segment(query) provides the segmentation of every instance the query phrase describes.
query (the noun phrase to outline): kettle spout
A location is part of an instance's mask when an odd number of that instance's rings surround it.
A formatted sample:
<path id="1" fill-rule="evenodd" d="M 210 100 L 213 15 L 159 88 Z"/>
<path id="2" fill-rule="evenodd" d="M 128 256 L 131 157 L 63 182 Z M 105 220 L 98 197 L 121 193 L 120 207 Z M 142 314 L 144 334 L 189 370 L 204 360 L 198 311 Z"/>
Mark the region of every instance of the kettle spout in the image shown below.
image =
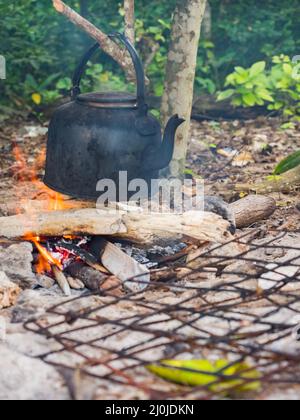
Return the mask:
<path id="1" fill-rule="evenodd" d="M 162 143 L 160 147 L 147 155 L 147 162 L 143 162 L 152 170 L 160 170 L 165 168 L 168 166 L 172 159 L 174 151 L 175 140 L 176 132 L 179 126 L 183 124 L 185 120 L 181 118 L 177 114 L 170 118 L 167 124 L 164 135 Z"/>

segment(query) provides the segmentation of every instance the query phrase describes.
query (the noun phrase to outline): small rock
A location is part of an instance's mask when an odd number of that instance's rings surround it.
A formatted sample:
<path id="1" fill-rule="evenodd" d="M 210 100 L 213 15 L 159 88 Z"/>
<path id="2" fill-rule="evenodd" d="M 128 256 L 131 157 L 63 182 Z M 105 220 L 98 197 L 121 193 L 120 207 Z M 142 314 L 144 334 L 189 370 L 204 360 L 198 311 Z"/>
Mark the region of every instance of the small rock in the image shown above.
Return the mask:
<path id="1" fill-rule="evenodd" d="M 37 284 L 42 287 L 46 289 L 49 289 L 54 286 L 55 282 L 55 280 L 45 275 L 38 275 L 36 276 L 37 280 Z"/>
<path id="2" fill-rule="evenodd" d="M 21 289 L 14 283 L 10 281 L 10 280 L 5 273 L 6 272 L 1 271 L 0 274 L 0 309 L 7 308 L 11 306 L 15 305 L 16 302 L 21 291 Z"/>
<path id="3" fill-rule="evenodd" d="M 33 249 L 31 244 L 28 242 L 24 242 L 19 244 L 14 244 L 6 248 L 0 246 L 0 271 L 3 271 L 9 276 L 10 280 L 17 284 L 23 288 L 30 288 L 36 284 L 36 278 L 32 270 L 32 265 L 33 257 L 32 253 Z"/>

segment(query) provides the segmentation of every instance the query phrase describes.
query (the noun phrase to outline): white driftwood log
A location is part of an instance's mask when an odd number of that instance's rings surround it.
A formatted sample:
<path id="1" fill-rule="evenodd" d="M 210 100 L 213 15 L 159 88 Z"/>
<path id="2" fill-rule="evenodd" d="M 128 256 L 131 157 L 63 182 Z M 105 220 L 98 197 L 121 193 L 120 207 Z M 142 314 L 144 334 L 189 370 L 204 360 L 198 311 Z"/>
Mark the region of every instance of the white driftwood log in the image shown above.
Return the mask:
<path id="1" fill-rule="evenodd" d="M 253 224 L 266 219 L 272 215 L 276 209 L 276 203 L 274 199 L 268 196 L 254 195 L 250 195 L 229 205 L 235 216 L 237 228 L 242 228 L 250 226 Z M 49 211 L 49 200 L 22 200 L 20 203 L 15 200 L 0 203 L 0 216 L 9 216 L 21 213 L 29 213 L 28 217 L 32 217 L 36 214 Z M 62 203 L 64 210 L 92 209 L 96 207 L 96 203 L 91 201 L 72 200 L 65 197 Z M 119 207 L 122 211 L 122 206 L 120 203 Z"/>
<path id="2" fill-rule="evenodd" d="M 80 210 L 57 211 L 41 213 L 32 217 L 28 214 L 0 218 L 0 237 L 13 238 L 24 238 L 28 235 L 37 236 L 47 236 L 51 237 L 69 235 L 103 235 L 116 237 L 138 243 L 149 244 L 157 242 L 174 240 L 186 236 L 197 240 L 222 243 L 230 240 L 231 236 L 228 230 L 229 223 L 217 215 L 207 212 L 192 211 L 181 214 L 172 214 L 137 212 L 128 212 L 91 209 L 82 209 Z"/>

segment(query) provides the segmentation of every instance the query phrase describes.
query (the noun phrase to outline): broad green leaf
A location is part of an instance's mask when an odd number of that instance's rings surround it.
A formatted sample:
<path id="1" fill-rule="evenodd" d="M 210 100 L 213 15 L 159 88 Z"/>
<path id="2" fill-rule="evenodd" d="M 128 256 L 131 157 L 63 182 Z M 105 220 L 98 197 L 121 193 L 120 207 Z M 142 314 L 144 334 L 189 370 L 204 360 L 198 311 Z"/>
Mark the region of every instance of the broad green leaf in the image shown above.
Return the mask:
<path id="1" fill-rule="evenodd" d="M 278 164 L 274 171 L 274 175 L 280 175 L 300 165 L 300 151 L 299 151 L 297 152 L 296 152 L 286 158 Z"/>
<path id="2" fill-rule="evenodd" d="M 249 79 L 249 75 L 247 74 L 237 74 L 235 78 L 235 79 L 237 83 L 242 85 L 242 84 L 246 83 Z"/>
<path id="3" fill-rule="evenodd" d="M 184 385 L 195 386 L 203 386 L 207 387 L 213 391 L 225 391 L 234 388 L 241 392 L 252 391 L 256 391 L 260 389 L 261 385 L 259 380 L 261 376 L 259 372 L 246 363 L 240 363 L 232 364 L 226 360 L 220 359 L 215 362 L 211 362 L 207 360 L 188 360 L 184 361 L 174 360 L 164 360 L 159 364 L 152 364 L 147 366 L 147 369 L 153 373 L 169 381 Z"/>
<path id="4" fill-rule="evenodd" d="M 294 123 L 293 122 L 290 122 L 282 124 L 280 128 L 283 130 L 294 130 L 296 127 Z"/>
<path id="5" fill-rule="evenodd" d="M 240 74 L 241 75 L 247 75 L 248 77 L 248 71 L 242 67 L 238 66 L 236 67 L 235 68 L 236 73 Z"/>
<path id="6" fill-rule="evenodd" d="M 256 101 L 257 105 L 262 106 L 265 104 L 264 100 L 260 98 L 257 98 Z"/>
<path id="7" fill-rule="evenodd" d="M 284 73 L 290 76 L 291 76 L 293 72 L 293 68 L 291 64 L 287 63 L 284 63 L 283 66 Z"/>
<path id="8" fill-rule="evenodd" d="M 234 98 L 231 102 L 233 106 L 240 107 L 243 103 L 241 98 L 237 97 L 238 98 Z"/>
<path id="9" fill-rule="evenodd" d="M 231 97 L 232 97 L 235 92 L 234 89 L 229 89 L 227 90 L 226 90 L 220 93 L 217 98 L 218 101 L 222 101 L 227 99 Z"/>
<path id="10" fill-rule="evenodd" d="M 255 77 L 261 73 L 263 73 L 266 67 L 266 63 L 265 61 L 261 61 L 261 62 L 254 63 L 250 69 L 250 73 L 249 73 L 251 78 Z"/>
<path id="11" fill-rule="evenodd" d="M 70 78 L 66 77 L 66 78 L 61 79 L 57 82 L 56 87 L 58 89 L 71 89 L 72 85 L 72 82 Z"/>
<path id="12" fill-rule="evenodd" d="M 270 92 L 266 89 L 262 87 L 258 87 L 256 90 L 256 94 L 262 99 L 270 102 L 274 102 L 274 101 L 273 97 L 272 97 Z"/>
<path id="13" fill-rule="evenodd" d="M 243 98 L 243 103 L 246 105 L 251 107 L 255 105 L 256 103 L 256 96 L 254 94 L 250 92 L 251 93 L 244 94 L 242 100 Z"/>

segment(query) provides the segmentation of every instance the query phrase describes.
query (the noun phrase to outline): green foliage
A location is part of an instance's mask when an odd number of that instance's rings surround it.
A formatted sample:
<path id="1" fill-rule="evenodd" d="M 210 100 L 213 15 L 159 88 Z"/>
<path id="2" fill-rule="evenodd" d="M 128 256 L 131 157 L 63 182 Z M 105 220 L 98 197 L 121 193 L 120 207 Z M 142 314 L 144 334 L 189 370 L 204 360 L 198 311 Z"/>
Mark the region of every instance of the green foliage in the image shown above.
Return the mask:
<path id="1" fill-rule="evenodd" d="M 216 59 L 214 51 L 215 45 L 210 41 L 204 41 L 206 40 L 200 42 L 200 44 L 197 62 L 196 75 L 195 81 L 196 85 L 196 89 L 201 92 L 207 92 L 211 94 L 215 93 L 217 89 L 217 86 L 215 78 L 216 70 Z"/>
<path id="2" fill-rule="evenodd" d="M 268 88 L 268 79 L 265 73 L 266 66 L 266 62 L 262 61 L 253 65 L 249 69 L 245 69 L 242 67 L 236 67 L 234 72 L 227 77 L 225 85 L 226 87 L 230 86 L 231 88 L 221 92 L 218 96 L 218 100 L 224 100 L 232 97 L 232 104 L 235 106 L 251 107 L 257 105 L 264 105 L 265 101 L 273 102 L 273 98 Z"/>
<path id="3" fill-rule="evenodd" d="M 233 71 L 234 67 L 239 66 L 246 68 L 250 67 L 252 63 L 265 60 L 268 61 L 272 56 L 283 54 L 291 56 L 299 54 L 300 46 L 300 27 L 299 23 L 300 5 L 299 0 L 283 0 L 279 1 L 269 0 L 260 1 L 256 0 L 237 0 L 233 1 L 215 0 L 209 0 L 212 7 L 212 15 L 213 19 L 212 32 L 212 40 L 215 46 L 215 54 L 217 58 L 217 62 L 218 76 L 221 83 L 227 75 Z"/>
<path id="4" fill-rule="evenodd" d="M 273 58 L 273 65 L 269 77 L 271 88 L 274 93 L 274 104 L 269 104 L 268 109 L 282 112 L 284 116 L 289 118 L 292 117 L 300 121 L 300 77 L 298 76 L 299 72 L 299 63 L 293 63 L 288 56 L 281 55 L 283 56 L 277 56 Z"/>
<path id="5" fill-rule="evenodd" d="M 62 16 L 56 13 L 50 0 L 15 0 L 0 2 L 1 23 L 0 28 L 0 54 L 6 56 L 7 66 L 7 81 L 0 80 L 0 101 L 2 105 L 23 108 L 45 105 L 68 93 L 72 73 L 80 58 L 93 41 Z M 225 78 L 238 65 L 246 69 L 254 62 L 268 62 L 272 56 L 282 54 L 291 56 L 300 52 L 300 26 L 298 22 L 300 11 L 300 0 L 283 0 L 279 2 L 268 0 L 263 2 L 238 0 L 231 2 L 225 2 L 221 0 L 209 0 L 212 7 L 212 35 L 210 40 L 201 39 L 197 63 L 196 86 L 197 93 L 214 93 L 223 87 Z M 145 63 L 154 50 L 154 57 L 146 71 L 151 82 L 148 88 L 150 94 L 161 95 L 163 91 L 165 67 L 170 36 L 171 17 L 178 0 L 139 0 L 136 4 L 137 47 Z M 79 11 L 86 11 L 89 20 L 108 33 L 117 30 L 123 30 L 123 13 L 121 0 L 68 0 L 68 5 Z M 89 67 L 83 81 L 83 91 L 91 90 L 126 89 L 132 91 L 135 87 L 126 83 L 123 73 L 114 62 L 103 54 L 97 56 Z M 269 104 L 279 108 L 287 115 L 291 112 L 295 113 L 295 102 L 290 109 L 291 92 L 296 89 L 290 78 L 285 88 L 281 87 L 280 98 Z M 255 92 L 255 100 L 251 88 L 245 88 L 249 90 L 243 94 L 243 102 L 250 104 L 264 101 L 265 91 Z M 278 67 L 274 74 L 275 79 L 283 68 L 283 63 L 272 63 Z M 254 77 L 256 83 L 261 76 Z"/>
<path id="6" fill-rule="evenodd" d="M 221 92 L 218 96 L 219 101 L 231 98 L 232 105 L 237 106 L 249 107 L 258 106 L 267 106 L 270 111 L 279 111 L 286 117 L 300 120 L 300 77 L 298 76 L 299 64 L 293 63 L 288 56 L 282 55 L 273 57 L 272 66 L 268 69 L 265 61 L 257 62 L 247 69 L 240 67 L 236 67 L 234 72 L 226 77 L 225 87 L 229 88 Z"/>
<path id="7" fill-rule="evenodd" d="M 298 151 L 294 153 L 286 158 L 278 164 L 274 171 L 274 175 L 280 175 L 300 165 L 300 151 Z"/>

